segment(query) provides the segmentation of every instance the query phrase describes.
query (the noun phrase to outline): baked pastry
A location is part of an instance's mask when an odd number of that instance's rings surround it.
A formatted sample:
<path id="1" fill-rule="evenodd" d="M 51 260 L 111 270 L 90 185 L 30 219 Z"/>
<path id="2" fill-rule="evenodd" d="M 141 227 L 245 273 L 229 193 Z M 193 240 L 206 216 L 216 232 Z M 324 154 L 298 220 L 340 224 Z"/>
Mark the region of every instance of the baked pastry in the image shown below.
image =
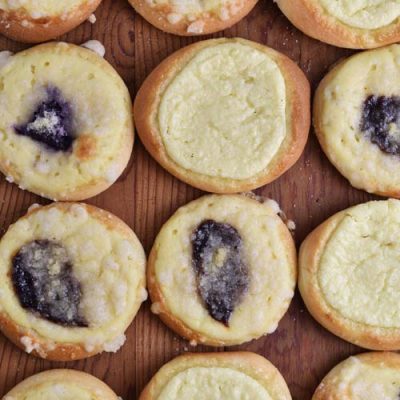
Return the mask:
<path id="1" fill-rule="evenodd" d="M 67 369 L 56 369 L 39 373 L 26 379 L 13 388 L 8 394 L 4 396 L 3 400 L 96 400 L 117 400 L 119 399 L 113 391 L 103 382 L 91 375 L 83 372 Z"/>
<path id="2" fill-rule="evenodd" d="M 385 196 L 400 197 L 400 176 L 394 172 L 400 167 L 400 90 L 396 84 L 400 79 L 400 45 L 393 45 L 388 47 L 358 54 L 338 65 L 323 79 L 316 92 L 314 107 L 314 122 L 316 134 L 325 153 L 338 170 L 347 178 L 354 187 Z"/>
<path id="3" fill-rule="evenodd" d="M 263 185 L 275 179 L 292 166 L 302 152 L 307 139 L 309 127 L 309 84 L 301 70 L 289 59 L 276 51 L 259 44 L 241 39 L 218 39 L 199 42 L 178 51 L 161 63 L 145 81 L 137 95 L 134 112 L 138 132 L 146 148 L 161 165 L 178 178 L 198 188 L 215 193 L 232 193 L 250 190 Z"/>
<path id="4" fill-rule="evenodd" d="M 97 8 L 102 0 L 70 0 L 67 2 L 56 0 L 26 0 L 22 1 L 0 0 L 0 33 L 10 38 L 21 42 L 30 43 L 44 42 L 57 37 L 73 29 L 87 19 Z"/>
<path id="5" fill-rule="evenodd" d="M 400 391 L 400 355 L 395 353 L 383 352 L 373 352 L 371 353 L 366 353 L 351 357 L 342 362 L 330 371 L 328 375 L 324 378 L 314 394 L 312 400 L 362 400 L 369 399 L 392 400 L 398 400 Z"/>
<path id="6" fill-rule="evenodd" d="M 102 58 L 92 51 L 78 46 L 64 43 L 51 43 L 37 46 L 30 49 L 2 59 L 0 70 L 0 141 L 0 170 L 6 175 L 8 180 L 16 182 L 20 187 L 45 197 L 58 200 L 81 200 L 95 195 L 107 189 L 120 175 L 128 163 L 132 149 L 134 136 L 130 95 L 126 86 L 114 69 Z"/>
<path id="7" fill-rule="evenodd" d="M 360 49 L 375 48 L 400 41 L 400 3 L 396 0 L 362 0 L 358 1 L 350 0 L 276 0 L 277 4 L 290 21 L 299 29 L 311 37 L 339 47 Z"/>
<path id="8" fill-rule="evenodd" d="M 48 206 L 33 208 L 8 229 L 0 242 L 0 329 L 8 338 L 25 351 L 39 357 L 60 361 L 80 359 L 103 352 L 116 352 L 126 340 L 124 334 L 147 295 L 145 288 L 145 255 L 142 247 L 133 231 L 119 219 L 106 211 L 88 205 L 76 203 L 54 203 Z"/>
<path id="9" fill-rule="evenodd" d="M 208 353 L 186 354 L 178 357 L 163 366 L 151 380 L 140 396 L 138 400 L 198 400 L 214 398 L 232 400 L 242 399 L 263 400 L 277 399 L 284 400 L 291 400 L 290 392 L 284 379 L 277 369 L 265 358 L 256 354 L 248 352 L 233 352 L 229 353 Z"/>
<path id="10" fill-rule="evenodd" d="M 397 310 L 400 299 L 398 288 L 400 283 L 399 260 L 400 247 L 397 237 L 400 232 L 400 201 L 391 199 L 386 201 L 374 201 L 362 204 L 337 213 L 314 230 L 305 240 L 301 246 L 299 258 L 299 289 L 307 307 L 316 320 L 333 333 L 346 340 L 362 347 L 378 350 L 400 350 L 400 315 Z"/>
<path id="11" fill-rule="evenodd" d="M 239 195 L 208 195 L 183 206 L 165 223 L 157 237 L 149 256 L 147 275 L 148 288 L 153 303 L 151 309 L 172 329 L 190 341 L 192 345 L 199 343 L 215 346 L 240 344 L 275 331 L 280 320 L 287 310 L 293 296 L 296 280 L 296 253 L 293 239 L 287 227 L 268 203 L 262 204 L 250 198 Z"/>
<path id="12" fill-rule="evenodd" d="M 184 36 L 189 36 L 209 34 L 227 29 L 238 22 L 248 14 L 256 4 L 258 0 L 215 0 L 199 1 L 201 0 L 179 2 L 172 0 L 129 0 L 130 4 L 149 22 L 156 27 L 166 32 Z"/>

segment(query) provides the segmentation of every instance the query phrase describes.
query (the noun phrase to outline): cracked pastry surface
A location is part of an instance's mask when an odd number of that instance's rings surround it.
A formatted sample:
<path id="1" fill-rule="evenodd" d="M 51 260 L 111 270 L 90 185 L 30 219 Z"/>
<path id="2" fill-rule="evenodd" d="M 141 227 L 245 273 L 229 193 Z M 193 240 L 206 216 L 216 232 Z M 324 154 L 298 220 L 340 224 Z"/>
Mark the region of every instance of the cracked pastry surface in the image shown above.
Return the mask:
<path id="1" fill-rule="evenodd" d="M 130 95 L 125 85 L 114 69 L 103 59 L 91 50 L 65 43 L 50 43 L 31 48 L 6 58 L 0 68 L 0 169 L 10 182 L 16 182 L 20 187 L 45 197 L 58 200 L 81 200 L 95 195 L 107 189 L 120 175 L 128 163 L 132 149 L 134 137 Z"/>
<path id="2" fill-rule="evenodd" d="M 397 42 L 400 38 L 400 0 L 362 0 L 358 1 L 350 0 L 299 0 L 295 1 L 289 0 L 277 0 L 277 4 L 293 24 L 309 36 L 336 46 L 351 48 L 374 48 Z"/>
<path id="3" fill-rule="evenodd" d="M 170 327 L 193 344 L 202 343 L 215 346 L 240 344 L 270 333 L 274 332 L 287 309 L 293 296 L 296 277 L 296 252 L 290 232 L 272 208 L 255 200 L 239 195 L 209 195 L 196 200 L 181 208 L 165 223 L 157 237 L 150 254 L 147 275 L 147 280 L 152 303 L 152 310 Z"/>
<path id="4" fill-rule="evenodd" d="M 302 71 L 290 60 L 273 50 L 259 44 L 241 39 L 219 39 L 200 42 L 180 50 L 161 63 L 146 80 L 142 86 L 135 101 L 134 113 L 139 135 L 147 149 L 160 164 L 176 177 L 198 188 L 219 193 L 233 193 L 253 189 L 277 178 L 297 160 L 303 149 L 308 135 L 309 123 L 309 85 Z"/>
<path id="5" fill-rule="evenodd" d="M 250 12 L 258 0 L 164 0 L 128 0 L 131 4 L 139 14 L 140 14 L 149 22 L 163 31 L 179 35 L 186 36 L 209 34 L 226 29 L 238 22 Z"/>
<path id="6" fill-rule="evenodd" d="M 55 369 L 36 374 L 28 378 L 21 382 L 2 398 L 2 400 L 117 400 L 119 399 L 113 391 L 103 382 L 91 375 L 80 371 L 65 369 Z"/>
<path id="7" fill-rule="evenodd" d="M 317 136 L 323 149 L 330 160 L 335 166 L 350 182 L 354 187 L 385 196 L 400 197 L 400 179 L 397 173 L 400 163 L 400 92 L 396 83 L 400 81 L 400 45 L 392 45 L 384 48 L 360 53 L 344 61 L 337 66 L 323 79 L 316 92 L 314 107 L 314 123 Z"/>
<path id="8" fill-rule="evenodd" d="M 0 33 L 12 39 L 22 42 L 34 43 L 47 41 L 63 34 L 73 29 L 86 20 L 96 9 L 102 0 L 71 0 L 67 2 L 61 2 L 57 0 L 0 0 Z"/>
<path id="9" fill-rule="evenodd" d="M 84 358 L 104 351 L 115 352 L 122 346 L 125 340 L 124 332 L 132 321 L 140 306 L 147 296 L 145 288 L 145 255 L 142 247 L 133 231 L 119 219 L 106 211 L 81 203 L 55 203 L 48 206 L 34 208 L 10 227 L 0 242 L 0 301 L 0 328 L 7 337 L 27 352 L 43 358 L 58 360 L 70 360 Z"/>
<path id="10" fill-rule="evenodd" d="M 375 399 L 398 400 L 400 392 L 400 358 L 399 354 L 386 352 L 380 353 L 371 352 L 353 356 L 345 360 L 332 369 L 322 381 L 311 400 L 354 400 Z"/>
<path id="11" fill-rule="evenodd" d="M 265 358 L 251 352 L 228 352 L 226 353 L 208 353 L 187 354 L 176 358 L 163 366 L 152 379 L 141 394 L 138 400 L 198 400 L 216 398 L 234 400 L 249 398 L 253 400 L 290 400 L 291 396 L 286 383 L 277 369 Z"/>
<path id="12" fill-rule="evenodd" d="M 400 314 L 398 308 L 400 297 L 397 287 L 400 283 L 400 263 L 399 252 L 400 248 L 396 239 L 399 233 L 400 211 L 400 201 L 391 199 L 386 201 L 374 201 L 362 204 L 337 213 L 314 230 L 305 240 L 301 246 L 299 260 L 299 288 L 306 305 L 316 320 L 333 333 L 350 342 L 366 348 L 378 350 L 396 350 L 400 348 Z"/>

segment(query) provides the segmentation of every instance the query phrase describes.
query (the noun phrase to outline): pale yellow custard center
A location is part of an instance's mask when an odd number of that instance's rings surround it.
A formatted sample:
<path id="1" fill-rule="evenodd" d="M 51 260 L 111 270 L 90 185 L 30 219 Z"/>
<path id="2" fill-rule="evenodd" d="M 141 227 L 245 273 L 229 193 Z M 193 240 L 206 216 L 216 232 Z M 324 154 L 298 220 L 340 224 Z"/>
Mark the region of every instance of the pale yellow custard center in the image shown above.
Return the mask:
<path id="1" fill-rule="evenodd" d="M 181 372 L 174 376 L 164 387 L 157 399 L 160 400 L 202 400 L 206 399 L 231 400 L 244 400 L 248 399 L 255 400 L 272 400 L 266 389 L 253 378 L 239 371 L 227 368 L 215 368 L 194 367 Z"/>
<path id="2" fill-rule="evenodd" d="M 344 317 L 356 322 L 373 326 L 389 328 L 400 328 L 400 243 L 398 239 L 400 222 L 400 201 L 394 200 L 371 202 L 360 205 L 347 211 L 328 241 L 321 259 L 318 277 L 320 287 L 325 300 Z"/>
<path id="3" fill-rule="evenodd" d="M 394 22 L 400 15 L 400 0 L 318 0 L 329 14 L 333 16 L 343 23 L 352 27 L 364 29 L 376 29 L 384 27 Z"/>
<path id="4" fill-rule="evenodd" d="M 70 383 L 56 383 L 53 382 L 49 383 L 45 383 L 40 385 L 36 385 L 30 389 L 27 390 L 23 393 L 19 393 L 18 395 L 6 396 L 3 400 L 100 400 L 104 399 L 103 393 L 100 389 L 98 393 L 94 391 L 86 389 Z"/>
<path id="5" fill-rule="evenodd" d="M 379 399 L 384 400 L 398 400 L 400 389 L 400 370 L 384 365 L 371 365 L 363 362 L 359 359 L 355 357 L 351 357 L 344 365 L 338 378 L 339 384 L 337 384 L 334 398 L 350 398 L 354 400 Z"/>
<path id="6" fill-rule="evenodd" d="M 56 0 L 0 0 L 0 10 L 21 12 L 35 19 L 46 17 L 67 15 L 80 6 L 82 6 L 91 1 L 92 0 L 70 0 L 66 1 Z"/>
<path id="7" fill-rule="evenodd" d="M 280 148 L 286 132 L 285 103 L 285 82 L 277 64 L 265 53 L 250 46 L 239 43 L 223 43 L 200 50 L 173 80 L 163 94 L 159 108 L 158 122 L 162 139 L 169 157 L 180 166 L 191 171 L 209 176 L 236 179 L 244 179 L 252 177 L 267 168 L 270 162 Z"/>

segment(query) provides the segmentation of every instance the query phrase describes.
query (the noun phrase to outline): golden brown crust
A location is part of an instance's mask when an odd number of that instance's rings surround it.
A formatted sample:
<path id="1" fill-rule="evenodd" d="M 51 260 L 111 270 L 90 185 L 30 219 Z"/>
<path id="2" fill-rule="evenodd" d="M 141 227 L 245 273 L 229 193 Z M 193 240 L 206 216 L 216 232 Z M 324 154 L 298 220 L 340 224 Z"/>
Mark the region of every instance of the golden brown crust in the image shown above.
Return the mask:
<path id="1" fill-rule="evenodd" d="M 53 343 L 49 344 L 44 338 L 40 338 L 16 324 L 8 314 L 0 311 L 0 329 L 5 336 L 18 347 L 24 351 L 27 351 L 21 339 L 26 338 L 30 339 L 33 347 L 30 353 L 31 355 L 53 361 L 70 361 L 83 359 L 98 354 L 103 351 L 102 345 L 94 346 L 93 351 L 88 351 L 83 342 L 79 344 L 69 343 Z M 47 209 L 56 208 L 62 212 L 66 212 L 74 205 L 79 204 L 84 207 L 90 215 L 103 223 L 107 228 L 115 230 L 130 239 L 133 233 L 129 226 L 112 214 L 106 211 L 91 205 L 80 203 L 54 203 L 44 206 L 32 208 L 20 219 L 25 219 L 37 212 Z M 33 346 L 37 344 L 37 349 Z M 134 317 L 133 315 L 131 323 Z"/>
<path id="2" fill-rule="evenodd" d="M 146 0 L 129 0 L 130 3 L 139 14 L 150 23 L 159 29 L 165 32 L 181 36 L 193 36 L 211 34 L 231 27 L 245 17 L 254 7 L 257 4 L 258 0 L 244 0 L 241 5 L 240 9 L 228 18 L 223 20 L 216 15 L 210 14 L 206 16 L 202 16 L 198 19 L 205 24 L 204 25 L 200 32 L 189 32 L 188 28 L 191 22 L 189 22 L 184 18 L 180 21 L 174 24 L 168 21 L 167 15 L 172 12 L 171 6 L 162 6 L 154 7 L 150 6 Z"/>
<path id="3" fill-rule="evenodd" d="M 87 373 L 79 371 L 67 369 L 56 369 L 52 370 L 46 371 L 34 375 L 24 380 L 14 387 L 4 398 L 8 396 L 11 398 L 23 398 L 24 394 L 27 390 L 31 390 L 39 385 L 46 384 L 51 382 L 55 384 L 60 383 L 66 383 L 75 384 L 80 387 L 91 391 L 97 393 L 105 400 L 118 400 L 117 396 L 111 389 L 111 388 L 102 381 L 95 377 Z"/>
<path id="4" fill-rule="evenodd" d="M 7 37 L 20 42 L 27 43 L 39 43 L 53 39 L 70 31 L 75 28 L 87 19 L 97 8 L 102 0 L 90 0 L 72 13 L 65 19 L 58 17 L 47 17 L 38 19 L 34 19 L 24 14 L 16 12 L 11 12 L 0 10 L 0 33 Z"/>
<path id="5" fill-rule="evenodd" d="M 364 49 L 375 48 L 400 41 L 400 25 L 399 20 L 390 25 L 380 29 L 371 30 L 352 27 L 346 25 L 324 12 L 321 6 L 317 4 L 315 0 L 277 0 L 278 6 L 290 21 L 299 29 L 308 35 L 318 40 L 340 47 L 358 49 Z"/>
<path id="6" fill-rule="evenodd" d="M 353 321 L 344 317 L 327 303 L 320 288 L 318 280 L 318 274 L 320 261 L 326 245 L 338 225 L 346 215 L 348 209 L 335 214 L 320 225 L 308 235 L 301 245 L 299 253 L 299 289 L 307 309 L 318 322 L 331 332 L 345 340 L 362 347 L 373 350 L 396 350 L 400 349 L 400 329 L 392 328 L 382 328 L 367 325 Z"/>
<path id="7" fill-rule="evenodd" d="M 337 377 L 341 372 L 341 370 L 349 360 L 348 358 L 334 367 L 323 379 L 313 395 L 312 400 L 342 400 L 351 399 L 350 395 L 344 399 L 342 393 L 338 394 L 337 392 L 339 381 L 338 383 Z M 361 361 L 362 363 L 381 368 L 387 367 L 388 368 L 400 369 L 400 355 L 396 353 L 386 352 L 370 352 L 353 356 Z"/>
<path id="8" fill-rule="evenodd" d="M 198 367 L 222 367 L 231 368 L 244 373 L 256 380 L 268 390 L 272 398 L 278 398 L 284 400 L 291 400 L 291 396 L 287 385 L 279 371 L 268 360 L 261 356 L 250 352 L 225 352 L 223 353 L 189 353 L 177 357 L 162 367 L 151 380 L 140 395 L 139 400 L 156 400 L 164 386 L 174 375 L 189 368 Z"/>
<path id="9" fill-rule="evenodd" d="M 302 153 L 307 140 L 310 124 L 310 87 L 306 77 L 299 67 L 291 60 L 279 52 L 257 43 L 239 38 L 233 39 L 213 39 L 196 43 L 179 50 L 162 62 L 147 78 L 138 92 L 134 105 L 134 115 L 138 133 L 144 145 L 151 155 L 166 169 L 177 178 L 195 187 L 209 192 L 220 193 L 234 193 L 251 190 L 269 183 L 287 171 L 298 159 Z M 227 42 L 238 42 L 255 48 L 268 54 L 278 65 L 285 79 L 287 103 L 287 135 L 279 150 L 267 168 L 250 179 L 241 180 L 213 177 L 193 172 L 183 168 L 173 161 L 167 154 L 157 127 L 156 118 L 162 94 L 175 75 L 184 68 L 197 52 L 207 47 Z"/>
<path id="10" fill-rule="evenodd" d="M 147 270 L 147 286 L 152 303 L 157 303 L 157 314 L 162 321 L 171 329 L 184 338 L 195 344 L 203 344 L 215 347 L 236 345 L 241 344 L 234 340 L 230 341 L 224 340 L 218 340 L 215 338 L 207 336 L 192 329 L 184 323 L 176 316 L 170 312 L 155 273 L 155 266 L 158 255 L 157 247 L 153 246 L 148 257 Z M 279 227 L 281 240 L 285 245 L 287 249 L 287 254 L 290 258 L 291 273 L 294 283 L 297 278 L 297 255 L 294 240 L 286 226 L 282 223 Z M 255 202 L 257 201 L 248 197 L 249 202 Z M 241 196 L 239 195 L 231 195 L 234 196 Z"/>

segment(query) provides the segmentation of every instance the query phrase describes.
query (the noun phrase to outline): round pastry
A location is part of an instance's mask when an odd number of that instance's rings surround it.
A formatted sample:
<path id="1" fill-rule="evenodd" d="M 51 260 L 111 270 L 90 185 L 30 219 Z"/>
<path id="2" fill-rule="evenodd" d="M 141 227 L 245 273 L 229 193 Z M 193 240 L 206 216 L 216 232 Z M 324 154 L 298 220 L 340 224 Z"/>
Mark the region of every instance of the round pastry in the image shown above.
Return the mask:
<path id="1" fill-rule="evenodd" d="M 358 1 L 352 0 L 276 0 L 277 4 L 290 21 L 299 29 L 311 37 L 336 46 L 359 49 L 374 48 L 400 41 L 400 2 L 396 0 L 362 0 Z"/>
<path id="2" fill-rule="evenodd" d="M 400 197 L 400 176 L 396 172 L 400 166 L 400 91 L 398 83 L 400 83 L 400 45 L 394 45 L 387 47 L 358 54 L 340 64 L 325 77 L 317 89 L 314 106 L 314 120 L 315 130 L 322 147 L 329 159 L 354 187 L 384 196 Z"/>
<path id="3" fill-rule="evenodd" d="M 0 170 L 7 176 L 9 181 L 14 181 L 23 188 L 45 197 L 58 200 L 81 200 L 95 195 L 107 189 L 120 175 L 128 163 L 132 150 L 134 136 L 130 95 L 124 83 L 113 68 L 95 52 L 85 48 L 64 43 L 51 43 L 37 46 L 6 58 L 10 54 L 2 53 L 0 68 Z"/>
<path id="4" fill-rule="evenodd" d="M 400 295 L 398 288 L 400 284 L 400 245 L 397 238 L 400 233 L 400 201 L 392 199 L 385 201 L 373 201 L 350 208 L 334 215 L 318 227 L 306 238 L 301 247 L 299 259 L 299 288 L 305 303 L 311 314 L 328 330 L 346 340 L 362 347 L 378 350 L 400 350 L 400 314 L 398 310 Z"/>
<path id="5" fill-rule="evenodd" d="M 233 345 L 243 343 L 275 331 L 293 296 L 296 279 L 296 253 L 293 239 L 288 229 L 272 207 L 242 195 L 208 195 L 183 206 L 165 223 L 157 237 L 150 254 L 147 272 L 148 287 L 152 301 L 152 310 L 170 327 L 193 344 L 201 343 L 213 346 Z"/>
<path id="6" fill-rule="evenodd" d="M 61 35 L 73 29 L 87 19 L 97 8 L 102 0 L 70 0 L 66 2 L 58 0 L 26 0 L 22 1 L 8 0 L 0 0 L 0 33 L 14 40 L 27 43 L 35 43 L 49 40 Z"/>
<path id="7" fill-rule="evenodd" d="M 161 63 L 148 77 L 139 91 L 135 103 L 134 113 L 138 132 L 145 146 L 155 159 L 173 175 L 197 188 L 216 193 L 234 193 L 253 189 L 274 180 L 293 165 L 302 152 L 307 139 L 309 127 L 309 84 L 301 70 L 290 59 L 274 50 L 253 42 L 241 39 L 218 39 L 199 42 L 178 51 Z"/>
<path id="8" fill-rule="evenodd" d="M 55 203 L 48 206 L 34 208 L 10 227 L 0 242 L 0 328 L 6 336 L 25 351 L 39 357 L 60 361 L 80 359 L 103 352 L 116 352 L 126 340 L 124 334 L 147 295 L 145 288 L 145 255 L 142 247 L 133 231 L 119 219 L 106 211 L 88 205 L 76 203 Z"/>
<path id="9" fill-rule="evenodd" d="M 66 369 L 55 369 L 36 374 L 26 379 L 13 388 L 8 394 L 4 396 L 3 400 L 116 400 L 120 399 L 116 395 L 105 383 L 91 375 L 83 372 Z"/>
<path id="10" fill-rule="evenodd" d="M 324 378 L 314 394 L 312 400 L 363 400 L 367 399 L 398 400 L 400 395 L 400 355 L 395 353 L 381 353 L 366 353 L 351 357 L 342 362 L 330 371 L 328 375 Z"/>
<path id="11" fill-rule="evenodd" d="M 276 399 L 285 400 L 291 400 L 291 396 L 285 380 L 276 368 L 265 358 L 256 354 L 248 352 L 234 352 L 230 353 L 208 353 L 186 354 L 178 357 L 163 366 L 151 380 L 140 396 L 138 400 L 187 400 L 220 399 L 239 400 L 237 399 L 268 400 Z"/>
<path id="12" fill-rule="evenodd" d="M 258 0 L 209 0 L 203 1 L 199 0 L 178 2 L 173 0 L 128 0 L 131 4 L 139 14 L 140 14 L 149 22 L 158 28 L 166 32 L 184 36 L 189 36 L 209 34 L 226 29 L 237 23 L 249 13 L 254 7 Z"/>

